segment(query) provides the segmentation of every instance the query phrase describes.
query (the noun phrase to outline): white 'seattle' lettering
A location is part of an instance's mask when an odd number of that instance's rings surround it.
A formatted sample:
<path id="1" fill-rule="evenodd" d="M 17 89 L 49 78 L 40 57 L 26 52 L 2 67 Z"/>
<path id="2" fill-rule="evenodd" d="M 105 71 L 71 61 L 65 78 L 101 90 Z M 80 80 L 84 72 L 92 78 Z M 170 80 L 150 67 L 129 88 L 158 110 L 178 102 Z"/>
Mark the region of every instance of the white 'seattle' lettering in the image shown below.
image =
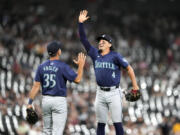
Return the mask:
<path id="1" fill-rule="evenodd" d="M 115 65 L 113 63 L 107 62 L 98 62 L 96 59 L 95 64 L 95 68 L 106 68 L 110 69 L 115 70 Z"/>

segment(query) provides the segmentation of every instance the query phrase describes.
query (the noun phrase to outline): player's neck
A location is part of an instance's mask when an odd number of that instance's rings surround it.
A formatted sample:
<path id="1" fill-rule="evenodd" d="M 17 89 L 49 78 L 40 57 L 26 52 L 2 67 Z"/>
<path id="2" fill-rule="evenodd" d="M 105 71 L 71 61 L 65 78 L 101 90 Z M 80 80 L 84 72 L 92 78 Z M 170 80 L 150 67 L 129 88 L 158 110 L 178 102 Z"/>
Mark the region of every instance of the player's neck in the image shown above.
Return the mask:
<path id="1" fill-rule="evenodd" d="M 50 60 L 59 60 L 59 56 L 53 56 L 55 57 L 50 57 Z"/>
<path id="2" fill-rule="evenodd" d="M 110 51 L 108 48 L 107 50 L 103 50 L 101 53 L 102 57 L 103 56 L 109 53 Z"/>

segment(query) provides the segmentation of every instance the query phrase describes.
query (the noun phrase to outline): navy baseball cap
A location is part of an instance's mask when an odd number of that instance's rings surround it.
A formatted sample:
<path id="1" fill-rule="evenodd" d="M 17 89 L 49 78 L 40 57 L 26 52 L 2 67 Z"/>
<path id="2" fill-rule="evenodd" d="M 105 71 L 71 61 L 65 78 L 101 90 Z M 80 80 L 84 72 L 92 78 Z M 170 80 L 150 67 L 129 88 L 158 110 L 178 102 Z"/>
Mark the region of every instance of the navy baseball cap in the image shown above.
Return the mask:
<path id="1" fill-rule="evenodd" d="M 48 43 L 47 47 L 47 51 L 50 56 L 55 56 L 59 49 L 61 49 L 61 43 L 57 41 L 53 41 L 49 43 Z"/>
<path id="2" fill-rule="evenodd" d="M 104 34 L 96 38 L 97 41 L 101 41 L 99 40 L 103 39 L 109 42 L 110 43 L 112 43 L 112 39 L 111 36 Z"/>

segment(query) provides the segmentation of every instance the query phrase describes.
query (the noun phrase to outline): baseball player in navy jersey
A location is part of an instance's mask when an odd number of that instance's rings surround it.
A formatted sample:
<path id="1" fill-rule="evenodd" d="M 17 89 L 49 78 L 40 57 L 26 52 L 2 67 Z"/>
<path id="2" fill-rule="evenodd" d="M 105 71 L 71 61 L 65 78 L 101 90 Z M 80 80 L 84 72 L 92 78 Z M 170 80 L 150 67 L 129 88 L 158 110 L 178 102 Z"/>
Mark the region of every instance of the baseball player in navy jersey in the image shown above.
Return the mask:
<path id="1" fill-rule="evenodd" d="M 84 27 L 83 24 L 89 17 L 87 16 L 88 12 L 87 10 L 84 10 L 80 12 L 79 19 L 79 29 L 80 39 L 87 52 L 87 53 L 91 58 L 93 62 L 95 73 L 97 85 L 97 90 L 95 103 L 96 117 L 98 123 L 97 126 L 97 135 L 105 135 L 105 126 L 107 122 L 108 116 L 108 112 L 112 113 L 111 114 L 112 119 L 114 127 L 115 127 L 116 135 L 123 135 L 122 118 L 122 107 L 121 90 L 120 86 L 121 68 L 122 68 L 126 69 L 129 76 L 132 82 L 133 88 L 135 90 L 139 90 L 139 88 L 137 84 L 134 72 L 132 68 L 125 59 L 119 53 L 112 51 L 112 38 L 109 36 L 105 34 L 102 35 L 97 38 L 98 44 L 98 49 L 91 45 L 87 39 L 84 31 Z"/>
<path id="2" fill-rule="evenodd" d="M 36 95 L 40 89 L 40 85 L 42 88 L 42 93 L 43 97 L 42 99 L 43 125 L 43 135 L 63 135 L 63 132 L 65 125 L 67 117 L 67 104 L 66 100 L 67 92 L 66 84 L 67 80 L 71 82 L 79 83 L 82 77 L 83 73 L 83 69 L 86 57 L 83 53 L 79 53 L 78 58 L 78 59 L 73 61 L 78 65 L 78 69 L 76 74 L 66 63 L 60 61 L 59 57 L 61 54 L 61 43 L 56 41 L 55 41 L 48 43 L 47 49 L 50 59 L 41 64 L 38 68 L 36 72 L 34 85 L 33 86 L 31 92 L 30 90 L 29 98 L 29 102 L 27 108 L 32 108 L 32 102 Z"/>

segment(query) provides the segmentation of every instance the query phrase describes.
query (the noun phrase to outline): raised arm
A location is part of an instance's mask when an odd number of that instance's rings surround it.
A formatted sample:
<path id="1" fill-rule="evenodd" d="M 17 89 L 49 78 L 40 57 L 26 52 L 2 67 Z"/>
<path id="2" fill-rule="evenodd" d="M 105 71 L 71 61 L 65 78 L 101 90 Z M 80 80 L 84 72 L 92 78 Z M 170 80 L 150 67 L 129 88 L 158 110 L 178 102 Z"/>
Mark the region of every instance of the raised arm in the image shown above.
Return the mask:
<path id="1" fill-rule="evenodd" d="M 87 52 L 90 50 L 91 46 L 91 45 L 87 39 L 84 29 L 83 23 L 90 17 L 88 15 L 87 17 L 88 11 L 86 10 L 84 10 L 80 12 L 79 19 L 79 28 L 80 40 L 84 46 Z"/>
<path id="2" fill-rule="evenodd" d="M 75 83 L 79 83 L 81 81 L 83 74 L 83 68 L 85 63 L 86 57 L 83 53 L 79 53 L 78 55 L 78 59 L 73 61 L 75 62 L 74 63 L 78 65 L 77 76 L 74 81 Z"/>

